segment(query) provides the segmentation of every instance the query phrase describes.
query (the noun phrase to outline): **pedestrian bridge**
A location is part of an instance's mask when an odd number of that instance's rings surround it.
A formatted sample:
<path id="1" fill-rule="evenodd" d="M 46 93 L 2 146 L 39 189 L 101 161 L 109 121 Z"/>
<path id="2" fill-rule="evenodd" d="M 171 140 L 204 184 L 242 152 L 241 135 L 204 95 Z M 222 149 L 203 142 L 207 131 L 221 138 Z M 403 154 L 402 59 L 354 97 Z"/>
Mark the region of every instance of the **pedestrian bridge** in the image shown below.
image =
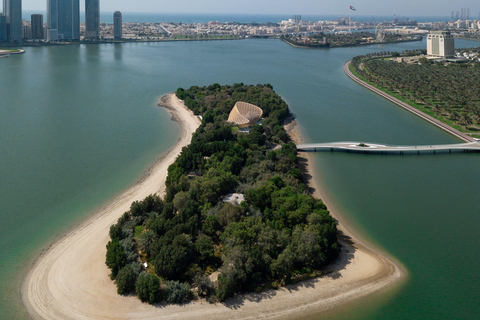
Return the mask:
<path id="1" fill-rule="evenodd" d="M 370 154 L 398 154 L 402 155 L 407 154 L 429 154 L 461 152 L 480 152 L 480 143 L 476 141 L 465 143 L 455 144 L 433 145 L 403 146 L 386 145 L 382 144 L 357 142 L 335 142 L 325 143 L 303 144 L 297 145 L 297 150 L 307 152 L 319 152 L 323 151 L 338 152 L 346 152 Z"/>

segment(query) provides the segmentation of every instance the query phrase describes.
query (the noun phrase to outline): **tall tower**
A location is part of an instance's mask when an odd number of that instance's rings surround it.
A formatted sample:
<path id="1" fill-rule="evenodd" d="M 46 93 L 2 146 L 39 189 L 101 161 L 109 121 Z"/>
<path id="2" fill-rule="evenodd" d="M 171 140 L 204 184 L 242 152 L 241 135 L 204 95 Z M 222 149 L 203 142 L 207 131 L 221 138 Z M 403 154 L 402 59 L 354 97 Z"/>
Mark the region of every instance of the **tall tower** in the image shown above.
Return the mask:
<path id="1" fill-rule="evenodd" d="M 32 14 L 31 17 L 31 35 L 32 39 L 44 39 L 43 22 L 43 15 L 41 14 Z"/>
<path id="2" fill-rule="evenodd" d="M 80 40 L 80 15 L 79 0 L 47 0 L 47 39 L 52 41 L 65 40 Z"/>
<path id="3" fill-rule="evenodd" d="M 4 14 L 2 13 L 0 13 L 0 43 L 6 42 L 7 40 L 7 29 L 6 18 Z"/>
<path id="4" fill-rule="evenodd" d="M 122 15 L 120 11 L 115 11 L 114 14 L 114 38 L 117 39 L 122 39 L 123 34 L 122 27 Z"/>
<path id="5" fill-rule="evenodd" d="M 99 38 L 100 19 L 99 0 L 85 0 L 85 4 L 86 34 L 85 33 L 86 38 L 96 39 Z"/>
<path id="6" fill-rule="evenodd" d="M 7 30 L 7 36 L 9 42 L 21 42 L 22 38 L 22 7 L 21 0 L 3 0 L 3 5 L 4 13 L 6 18 Z"/>
<path id="7" fill-rule="evenodd" d="M 431 56 L 444 57 L 450 57 L 455 55 L 454 39 L 450 32 L 446 31 L 431 31 L 427 37 L 427 54 Z"/>

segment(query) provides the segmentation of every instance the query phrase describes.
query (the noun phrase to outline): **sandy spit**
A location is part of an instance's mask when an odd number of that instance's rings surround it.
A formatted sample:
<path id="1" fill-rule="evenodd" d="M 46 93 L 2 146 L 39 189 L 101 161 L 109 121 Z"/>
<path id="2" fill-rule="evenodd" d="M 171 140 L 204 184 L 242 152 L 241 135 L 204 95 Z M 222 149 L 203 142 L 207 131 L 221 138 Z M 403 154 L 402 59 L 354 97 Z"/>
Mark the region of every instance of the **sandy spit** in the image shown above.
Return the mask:
<path id="1" fill-rule="evenodd" d="M 254 319 L 291 318 L 302 314 L 315 313 L 331 309 L 339 305 L 381 290 L 399 281 L 405 273 L 402 268 L 387 257 L 363 244 L 350 234 L 340 220 L 340 229 L 346 236 L 342 242 L 343 247 L 340 259 L 328 269 L 334 271 L 326 276 L 276 290 L 271 290 L 258 294 L 246 294 L 238 296 L 224 304 L 210 304 L 204 301 L 195 301 L 185 305 L 168 306 L 163 304 L 155 306 L 142 303 L 134 296 L 121 296 L 117 294 L 115 284 L 108 278 L 109 272 L 105 264 L 106 245 L 109 239 L 108 232 L 110 227 L 130 206 L 131 202 L 142 199 L 150 194 L 157 193 L 161 195 L 165 193 L 165 181 L 168 167 L 180 153 L 182 148 L 190 143 L 192 135 L 200 124 L 200 120 L 177 99 L 173 93 L 163 97 L 160 104 L 168 109 L 172 114 L 172 118 L 180 124 L 182 130 L 179 142 L 153 166 L 141 181 L 103 208 L 90 219 L 54 244 L 36 260 L 22 286 L 22 298 L 29 314 L 35 319 L 237 319 Z M 297 128 L 293 122 L 286 126 L 292 137 L 299 139 Z M 311 187 L 315 189 L 316 195 L 321 194 L 321 189 L 315 183 L 315 179 L 311 179 Z M 308 171 L 308 160 L 305 164 Z"/>

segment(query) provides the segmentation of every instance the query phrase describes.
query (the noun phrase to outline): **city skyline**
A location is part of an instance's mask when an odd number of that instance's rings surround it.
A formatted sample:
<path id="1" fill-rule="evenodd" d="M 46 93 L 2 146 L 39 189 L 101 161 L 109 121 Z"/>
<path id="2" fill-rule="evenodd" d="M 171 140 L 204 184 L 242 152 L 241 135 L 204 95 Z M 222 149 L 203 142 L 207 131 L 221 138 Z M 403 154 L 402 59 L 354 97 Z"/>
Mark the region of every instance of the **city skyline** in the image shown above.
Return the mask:
<path id="1" fill-rule="evenodd" d="M 374 0 L 333 2 L 325 1 L 301 0 L 294 3 L 290 1 L 282 0 L 277 1 L 269 0 L 258 1 L 246 0 L 239 3 L 233 3 L 217 0 L 208 0 L 202 3 L 191 0 L 185 0 L 173 3 L 159 3 L 153 0 L 142 0 L 134 3 L 124 0 L 102 0 L 102 11 L 111 12 L 119 10 L 123 12 L 133 12 L 196 13 L 228 13 L 251 14 L 308 14 L 348 14 L 350 4 L 356 8 L 355 15 L 367 15 L 428 16 L 448 16 L 451 12 L 465 8 L 470 8 L 471 17 L 477 17 L 480 11 L 479 1 L 467 0 L 448 3 L 439 6 L 437 0 L 425 0 L 421 2 L 409 0 L 403 2 Z M 45 0 L 22 0 L 23 10 L 29 10 L 46 11 Z M 85 4 L 82 0 L 80 11 L 85 12 Z"/>

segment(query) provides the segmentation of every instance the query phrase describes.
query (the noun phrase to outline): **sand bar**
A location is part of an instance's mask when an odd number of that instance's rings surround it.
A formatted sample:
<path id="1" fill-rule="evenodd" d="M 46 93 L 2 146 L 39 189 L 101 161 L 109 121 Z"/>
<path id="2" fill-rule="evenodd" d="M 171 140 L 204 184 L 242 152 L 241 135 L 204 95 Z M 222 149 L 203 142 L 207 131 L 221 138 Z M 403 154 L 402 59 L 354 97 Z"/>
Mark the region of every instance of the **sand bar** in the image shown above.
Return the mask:
<path id="1" fill-rule="evenodd" d="M 153 306 L 142 303 L 134 296 L 121 296 L 117 294 L 115 285 L 108 277 L 109 271 L 105 264 L 106 245 L 109 239 L 108 232 L 110 227 L 130 206 L 131 202 L 142 199 L 152 193 L 165 194 L 165 181 L 168 167 L 181 152 L 182 147 L 190 143 L 192 134 L 200 124 L 199 119 L 190 111 L 172 93 L 162 98 L 162 105 L 170 110 L 173 119 L 181 125 L 182 131 L 178 143 L 153 166 L 142 180 L 103 208 L 90 219 L 58 241 L 37 259 L 22 286 L 22 297 L 29 314 L 35 319 L 224 319 L 289 318 L 308 313 L 331 309 L 339 305 L 378 291 L 399 281 L 405 273 L 399 265 L 353 238 L 356 244 L 344 241 L 340 260 L 330 267 L 333 272 L 326 276 L 276 290 L 269 290 L 262 293 L 239 295 L 223 304 L 210 304 L 204 301 L 196 301 L 181 306 L 175 305 L 171 306 L 163 305 Z M 286 128 L 294 138 L 299 139 L 297 128 L 293 122 Z M 311 179 L 312 186 L 316 191 L 317 197 L 322 190 L 315 183 L 315 179 Z M 350 234 L 340 221 L 340 229 L 345 234 Z M 305 170 L 309 170 L 307 161 Z"/>

